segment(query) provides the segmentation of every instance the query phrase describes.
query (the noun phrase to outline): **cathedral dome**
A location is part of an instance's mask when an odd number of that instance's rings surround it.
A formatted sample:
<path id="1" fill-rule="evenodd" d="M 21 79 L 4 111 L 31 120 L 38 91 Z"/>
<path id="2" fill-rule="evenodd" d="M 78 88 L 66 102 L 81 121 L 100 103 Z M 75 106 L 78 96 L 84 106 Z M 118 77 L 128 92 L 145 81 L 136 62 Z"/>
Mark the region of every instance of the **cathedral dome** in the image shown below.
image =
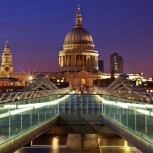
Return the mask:
<path id="1" fill-rule="evenodd" d="M 78 8 L 75 20 L 75 25 L 73 29 L 67 34 L 64 41 L 64 45 L 77 44 L 82 44 L 93 45 L 93 41 L 92 37 L 89 32 L 85 29 L 83 27 L 82 23 L 82 19 L 79 5 Z"/>
<path id="2" fill-rule="evenodd" d="M 63 49 L 63 50 L 59 52 L 59 63 L 61 71 L 65 71 L 76 72 L 84 70 L 87 71 L 97 72 L 98 68 L 98 53 L 95 49 L 94 51 L 94 45 L 92 37 L 90 33 L 84 28 L 83 29 L 82 18 L 79 5 L 78 6 L 78 7 L 75 19 L 75 24 L 73 29 L 69 32 L 67 34 L 64 40 Z"/>
<path id="3" fill-rule="evenodd" d="M 73 28 L 66 36 L 64 42 L 64 44 L 93 44 L 93 40 L 92 37 L 89 32 L 82 27 L 76 27 L 78 28 Z"/>

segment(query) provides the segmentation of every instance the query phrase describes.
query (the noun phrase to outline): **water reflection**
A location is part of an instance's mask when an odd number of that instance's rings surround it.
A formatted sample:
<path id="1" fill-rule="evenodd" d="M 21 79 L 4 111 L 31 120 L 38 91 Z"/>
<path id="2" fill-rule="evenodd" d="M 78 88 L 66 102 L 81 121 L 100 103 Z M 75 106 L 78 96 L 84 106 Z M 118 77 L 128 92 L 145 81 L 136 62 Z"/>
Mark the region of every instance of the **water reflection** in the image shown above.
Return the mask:
<path id="1" fill-rule="evenodd" d="M 131 147 L 128 146 L 128 143 L 125 139 L 124 141 L 124 145 L 125 151 L 131 151 Z"/>
<path id="2" fill-rule="evenodd" d="M 142 153 L 139 150 L 132 146 L 129 146 L 128 142 L 125 140 L 119 137 L 103 137 L 99 136 L 98 140 L 100 147 L 100 149 L 101 153 Z"/>
<path id="3" fill-rule="evenodd" d="M 67 135 L 61 136 L 45 135 L 43 135 L 33 141 L 33 145 L 28 147 L 27 146 L 22 148 L 15 152 L 16 153 L 65 153 L 65 149 L 66 145 Z M 142 153 L 134 147 L 130 146 L 129 145 L 125 140 L 119 137 L 113 136 L 113 137 L 108 136 L 102 137 L 104 136 L 99 135 L 98 140 L 100 147 L 100 153 Z"/>
<path id="4" fill-rule="evenodd" d="M 59 140 L 57 137 L 54 137 L 52 140 L 52 149 L 56 149 L 57 151 L 57 153 L 58 153 Z"/>

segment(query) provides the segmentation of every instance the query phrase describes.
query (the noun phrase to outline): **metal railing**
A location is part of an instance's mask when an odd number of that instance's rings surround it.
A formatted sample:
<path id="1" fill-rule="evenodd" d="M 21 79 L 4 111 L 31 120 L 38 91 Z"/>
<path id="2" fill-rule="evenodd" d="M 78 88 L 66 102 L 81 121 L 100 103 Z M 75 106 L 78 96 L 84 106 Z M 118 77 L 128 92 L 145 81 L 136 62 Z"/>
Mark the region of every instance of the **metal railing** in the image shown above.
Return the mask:
<path id="1" fill-rule="evenodd" d="M 4 142 L 21 134 L 45 122 L 58 115 L 59 115 L 59 104 L 58 106 L 59 101 L 61 101 L 66 97 L 68 96 L 64 95 L 53 95 L 51 96 L 50 96 L 20 101 L 9 103 L 0 104 L 0 144 L 4 143 Z"/>
<path id="2" fill-rule="evenodd" d="M 144 139 L 152 143 L 153 143 L 153 129 L 152 131 L 153 123 L 153 105 L 136 101 L 115 97 L 108 95 L 102 95 L 102 109 L 103 107 L 102 115 L 107 117 L 110 120 L 120 125 L 124 128 L 125 128 L 134 133 L 143 139 Z"/>
<path id="3" fill-rule="evenodd" d="M 39 125 L 60 114 L 70 114 L 68 115 L 77 114 L 101 114 L 102 110 L 101 105 L 102 107 L 101 100 L 98 96 L 94 95 L 76 95 L 72 94 L 68 95 L 63 95 L 65 94 L 59 95 L 55 94 L 50 96 L 38 98 L 23 100 L 18 101 L 9 103 L 6 103 L 0 104 L 0 144 L 4 143 L 8 140 L 17 136 Z"/>
<path id="4" fill-rule="evenodd" d="M 139 101 L 150 103 L 153 103 L 153 93 L 143 92 L 134 91 L 128 90 L 116 90 L 108 89 L 100 87 L 95 86 L 94 89 L 94 91 L 98 94 L 105 94 L 117 97 L 125 98 L 130 100 L 130 99 L 134 100 Z"/>
<path id="5" fill-rule="evenodd" d="M 44 97 L 49 96 L 55 94 L 65 94 L 70 92 L 71 88 L 69 87 L 60 89 L 48 90 L 42 90 L 32 91 L 12 92 L 4 93 L 0 93 L 0 103 L 10 102 L 15 101 L 27 99 L 37 98 L 40 97 Z"/>
<path id="6" fill-rule="evenodd" d="M 76 115 L 80 114 L 85 115 L 102 115 L 106 117 L 113 122 L 114 122 L 134 133 L 143 139 L 153 143 L 153 129 L 152 131 L 153 123 L 153 105 L 132 100 L 125 99 L 112 96 L 108 95 L 77 95 L 73 94 L 67 95 L 56 95 L 58 94 L 53 95 L 39 98 L 30 99 L 9 103 L 0 104 L 0 144 L 16 136 L 21 134 L 30 129 L 40 125 L 55 116 L 61 114 Z"/>

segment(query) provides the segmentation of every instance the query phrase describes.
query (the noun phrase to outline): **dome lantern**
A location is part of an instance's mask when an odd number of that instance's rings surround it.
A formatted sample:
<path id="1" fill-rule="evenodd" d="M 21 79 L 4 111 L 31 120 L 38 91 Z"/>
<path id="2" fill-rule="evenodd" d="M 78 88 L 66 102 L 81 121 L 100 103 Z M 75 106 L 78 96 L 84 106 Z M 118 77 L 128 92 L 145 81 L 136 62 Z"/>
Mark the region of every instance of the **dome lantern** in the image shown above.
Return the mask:
<path id="1" fill-rule="evenodd" d="M 64 43 L 64 47 L 65 45 L 76 44 L 84 44 L 89 45 L 94 47 L 94 45 L 92 37 L 88 31 L 84 28 L 83 27 L 82 22 L 82 18 L 80 10 L 80 6 L 78 4 L 78 7 L 75 20 L 75 25 L 73 29 L 69 32 L 68 33 L 65 38 Z"/>
<path id="2" fill-rule="evenodd" d="M 82 18 L 80 10 L 80 7 L 78 3 L 78 8 L 75 20 L 75 28 L 82 27 Z"/>

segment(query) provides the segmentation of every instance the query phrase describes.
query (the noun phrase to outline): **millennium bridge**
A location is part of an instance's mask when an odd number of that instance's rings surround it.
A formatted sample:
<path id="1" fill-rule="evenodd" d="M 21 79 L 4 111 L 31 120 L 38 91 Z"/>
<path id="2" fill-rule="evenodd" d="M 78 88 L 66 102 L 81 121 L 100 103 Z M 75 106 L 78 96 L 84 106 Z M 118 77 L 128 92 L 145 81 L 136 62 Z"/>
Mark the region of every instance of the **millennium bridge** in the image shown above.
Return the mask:
<path id="1" fill-rule="evenodd" d="M 102 128 L 104 125 L 110 128 L 114 132 L 128 141 L 128 143 L 136 147 L 143 152 L 148 153 L 153 152 L 153 100 L 153 95 L 134 85 L 131 81 L 124 77 L 119 77 L 106 88 L 98 87 L 94 86 L 94 92 L 89 94 L 79 94 L 74 91 L 70 87 L 59 89 L 51 82 L 45 78 L 37 79 L 23 90 L 17 92 L 3 93 L 0 94 L 0 152 L 5 153 L 13 152 L 22 147 L 28 144 L 36 138 L 45 133 L 51 128 L 52 128 L 53 133 L 58 133 L 57 126 L 63 130 L 68 135 L 66 147 L 68 153 L 77 152 L 75 153 L 88 152 L 94 152 L 94 150 L 99 150 L 98 140 L 96 141 L 89 141 L 88 138 L 97 139 L 97 134 L 102 134 Z"/>

